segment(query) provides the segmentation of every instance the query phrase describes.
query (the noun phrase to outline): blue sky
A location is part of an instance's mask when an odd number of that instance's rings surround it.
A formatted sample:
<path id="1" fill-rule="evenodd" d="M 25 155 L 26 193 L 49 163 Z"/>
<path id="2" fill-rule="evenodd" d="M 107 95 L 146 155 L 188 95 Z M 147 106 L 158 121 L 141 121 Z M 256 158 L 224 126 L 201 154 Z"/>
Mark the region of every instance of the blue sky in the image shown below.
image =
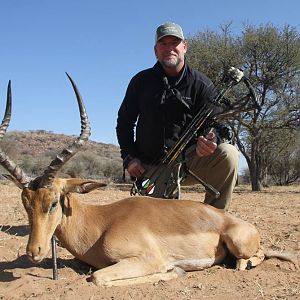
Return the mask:
<path id="1" fill-rule="evenodd" d="M 135 0 L 118 1 L 114 0 L 105 1 L 87 0 L 0 0 L 0 115 L 3 115 L 8 79 L 12 80 L 13 96 L 13 113 L 9 130 L 18 130 L 22 131 L 43 129 L 57 133 L 76 135 L 80 133 L 80 126 L 77 107 L 71 86 L 65 74 L 66 71 L 74 78 L 84 99 L 92 129 L 91 139 L 98 142 L 117 144 L 115 129 L 117 112 L 130 78 L 139 71 L 155 64 L 155 57 L 153 53 L 154 33 L 157 26 L 166 21 L 174 21 L 182 26 L 186 36 L 191 36 L 205 29 L 218 30 L 220 25 L 231 22 L 234 33 L 239 34 L 245 23 L 256 25 L 271 23 L 279 27 L 288 24 L 300 29 L 299 19 L 300 4 L 299 0 L 254 0 L 248 1 L 226 0 L 213 0 L 207 1 L 195 0 L 175 1 L 153 0 L 149 1 Z"/>

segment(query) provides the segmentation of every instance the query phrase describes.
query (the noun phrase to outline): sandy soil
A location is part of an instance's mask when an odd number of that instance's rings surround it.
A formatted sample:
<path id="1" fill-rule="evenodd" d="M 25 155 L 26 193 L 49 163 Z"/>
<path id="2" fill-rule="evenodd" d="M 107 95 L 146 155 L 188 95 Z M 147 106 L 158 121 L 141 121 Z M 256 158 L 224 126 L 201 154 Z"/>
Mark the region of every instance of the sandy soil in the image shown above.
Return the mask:
<path id="1" fill-rule="evenodd" d="M 20 190 L 11 184 L 1 183 L 0 188 L 1 197 L 0 216 L 0 299 L 27 299 L 31 298 L 44 299 L 167 299 L 283 299 L 300 299 L 300 271 L 291 263 L 273 258 L 265 261 L 257 267 L 248 271 L 236 271 L 232 268 L 224 266 L 216 266 L 199 272 L 189 272 L 186 276 L 166 282 L 162 281 L 156 284 L 144 284 L 135 286 L 102 288 L 94 286 L 88 279 L 92 268 L 76 260 L 65 248 L 57 247 L 59 274 L 59 281 L 52 280 L 52 265 L 51 254 L 39 265 L 32 264 L 25 256 L 25 252 L 29 229 L 26 214 L 20 199 Z M 261 232 L 263 246 L 267 248 L 292 251 L 296 254 L 299 261 L 300 253 L 300 186 L 282 188 L 270 188 L 263 192 L 258 193 L 252 192 L 246 187 L 237 187 L 233 200 L 230 212 L 256 225 Z M 108 189 L 101 191 L 96 191 L 81 197 L 82 201 L 91 201 L 95 199 L 101 204 L 121 199 L 128 196 L 128 192 Z M 184 193 L 185 199 L 199 200 L 203 199 L 203 193 Z"/>

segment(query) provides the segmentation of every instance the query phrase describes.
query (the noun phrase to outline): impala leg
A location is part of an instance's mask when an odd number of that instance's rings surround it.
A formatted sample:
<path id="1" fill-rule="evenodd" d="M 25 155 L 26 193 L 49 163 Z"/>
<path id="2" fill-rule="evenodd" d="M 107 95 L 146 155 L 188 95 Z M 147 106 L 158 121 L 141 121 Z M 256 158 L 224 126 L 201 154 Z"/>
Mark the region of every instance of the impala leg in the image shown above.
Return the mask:
<path id="1" fill-rule="evenodd" d="M 242 270 L 251 269 L 259 264 L 263 261 L 265 256 L 263 251 L 260 245 L 260 237 L 259 233 L 256 228 L 252 225 L 248 223 L 242 221 L 234 222 L 227 230 L 223 235 L 223 239 L 229 251 L 236 259 L 236 270 Z"/>
<path id="2" fill-rule="evenodd" d="M 260 246 L 260 237 L 259 233 L 256 228 L 252 225 L 248 223 L 239 221 L 227 229 L 226 233 L 223 235 L 224 241 L 230 253 L 236 257 L 236 270 L 242 270 L 251 269 L 259 264 L 263 261 L 265 256 L 264 252 Z"/>
<path id="3" fill-rule="evenodd" d="M 245 259 L 244 258 L 238 259 L 237 258 L 236 265 L 236 269 L 239 270 L 248 270 L 262 263 L 265 257 L 264 252 L 262 248 L 259 248 L 259 249 L 254 255 L 249 258 Z"/>
<path id="4" fill-rule="evenodd" d="M 148 283 L 154 283 L 159 281 L 164 279 L 164 281 L 179 277 L 185 273 L 181 268 L 175 268 L 168 273 L 166 268 L 159 270 L 158 269 L 145 264 L 136 258 L 128 258 L 108 267 L 95 271 L 92 275 L 92 280 L 95 285 L 100 286 L 122 286 L 135 284 Z"/>

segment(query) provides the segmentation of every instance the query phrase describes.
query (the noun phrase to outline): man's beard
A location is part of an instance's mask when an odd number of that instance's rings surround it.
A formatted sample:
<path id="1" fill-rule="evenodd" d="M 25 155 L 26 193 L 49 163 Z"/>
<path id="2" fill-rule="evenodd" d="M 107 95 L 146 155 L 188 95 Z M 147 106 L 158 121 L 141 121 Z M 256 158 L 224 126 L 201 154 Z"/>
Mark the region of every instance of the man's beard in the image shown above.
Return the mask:
<path id="1" fill-rule="evenodd" d="M 163 66 L 170 68 L 170 67 L 174 67 L 178 66 L 181 61 L 179 57 L 175 57 L 170 59 L 164 60 L 161 61 L 161 62 Z"/>

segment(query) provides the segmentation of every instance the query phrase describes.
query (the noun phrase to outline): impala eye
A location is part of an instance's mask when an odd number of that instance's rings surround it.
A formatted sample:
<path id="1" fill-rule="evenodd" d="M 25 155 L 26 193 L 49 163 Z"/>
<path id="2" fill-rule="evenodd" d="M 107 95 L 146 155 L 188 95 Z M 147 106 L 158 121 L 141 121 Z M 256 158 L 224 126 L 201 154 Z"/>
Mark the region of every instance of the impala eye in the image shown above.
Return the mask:
<path id="1" fill-rule="evenodd" d="M 50 209 L 49 208 L 49 213 L 53 212 L 53 210 L 57 207 L 58 201 L 56 201 L 52 203 Z"/>
<path id="2" fill-rule="evenodd" d="M 33 208 L 30 204 L 30 200 L 29 202 L 28 198 L 22 198 L 23 205 L 28 215 L 31 215 L 33 210 Z"/>
<path id="3" fill-rule="evenodd" d="M 25 198 L 22 198 L 23 205 L 26 211 L 28 211 L 29 207 L 29 200 L 28 199 L 24 197 Z"/>

